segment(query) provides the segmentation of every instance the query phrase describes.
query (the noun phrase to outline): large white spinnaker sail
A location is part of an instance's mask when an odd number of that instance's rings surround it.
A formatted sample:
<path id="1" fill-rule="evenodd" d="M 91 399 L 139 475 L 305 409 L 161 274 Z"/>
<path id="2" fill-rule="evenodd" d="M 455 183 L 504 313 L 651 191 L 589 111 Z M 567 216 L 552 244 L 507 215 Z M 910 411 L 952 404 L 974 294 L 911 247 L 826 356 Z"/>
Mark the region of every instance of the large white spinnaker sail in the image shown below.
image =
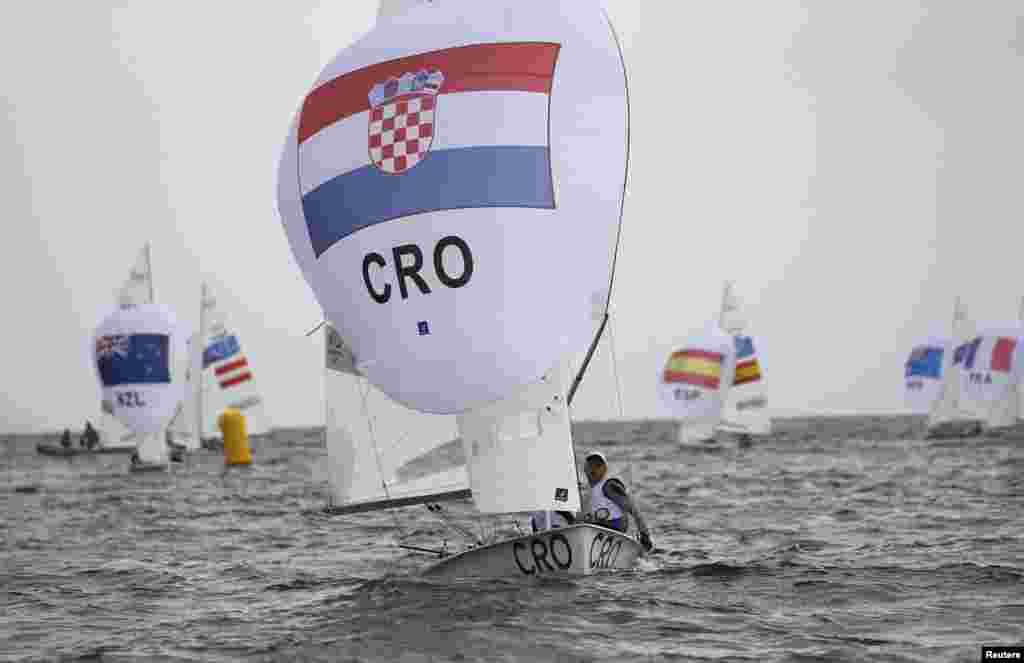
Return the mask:
<path id="1" fill-rule="evenodd" d="M 707 323 L 704 329 L 690 336 L 673 351 L 658 374 L 657 383 L 662 414 L 680 421 L 679 437 L 681 442 L 707 441 L 714 438 L 715 429 L 721 421 L 724 393 L 731 378 L 729 370 L 734 363 L 734 340 L 720 328 L 717 321 Z"/>
<path id="2" fill-rule="evenodd" d="M 628 113 L 624 68 L 611 25 L 598 4 L 571 2 L 483 2 L 452 0 L 413 6 L 397 20 L 384 21 L 326 66 L 297 114 L 283 152 L 279 183 L 279 207 L 292 250 L 326 315 L 360 358 L 366 378 L 396 401 L 423 412 L 460 413 L 506 398 L 534 383 L 565 356 L 587 347 L 595 334 L 590 297 L 595 291 L 608 289 L 618 237 L 626 169 Z M 569 255 L 574 269 L 564 269 Z"/>
<path id="3" fill-rule="evenodd" d="M 1020 339 L 1020 330 L 1012 327 L 989 327 L 956 349 L 953 362 L 960 368 L 962 405 L 985 421 L 987 428 L 999 428 L 1011 426 L 1016 418 L 1016 385 L 1019 381 L 1020 371 L 1017 351 Z"/>

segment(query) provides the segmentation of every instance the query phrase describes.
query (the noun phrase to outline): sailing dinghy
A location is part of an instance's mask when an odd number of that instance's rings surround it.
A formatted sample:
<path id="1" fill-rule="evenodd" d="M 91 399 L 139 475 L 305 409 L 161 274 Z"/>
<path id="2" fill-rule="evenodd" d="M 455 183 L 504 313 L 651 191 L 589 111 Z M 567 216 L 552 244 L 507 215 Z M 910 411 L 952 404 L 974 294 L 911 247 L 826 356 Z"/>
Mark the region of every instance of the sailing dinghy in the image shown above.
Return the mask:
<path id="1" fill-rule="evenodd" d="M 142 305 L 155 303 L 151 251 L 150 243 L 146 242 L 133 264 L 128 277 L 116 295 L 116 307 L 122 310 Z M 135 452 L 138 444 L 137 435 L 118 420 L 114 415 L 113 404 L 101 397 L 99 422 L 96 428 L 99 436 L 99 447 L 107 450 L 130 454 Z"/>
<path id="2" fill-rule="evenodd" d="M 443 500 L 468 498 L 483 515 L 579 509 L 581 504 L 568 413 L 569 360 L 597 342 L 604 327 L 591 317 L 591 296 L 610 290 L 622 213 L 628 149 L 628 108 L 624 63 L 609 19 L 596 4 L 573 2 L 453 1 L 413 4 L 397 14 L 382 13 L 375 28 L 327 65 L 295 116 L 279 167 L 278 203 L 285 231 L 297 261 L 332 326 L 333 344 L 349 360 L 342 371 L 328 365 L 326 389 L 332 513 L 340 514 L 426 503 L 435 513 Z M 631 567 L 644 549 L 634 538 L 595 524 L 583 524 L 502 540 L 477 539 L 456 555 L 442 548 L 427 572 L 437 576 L 535 576 Z"/>
<path id="3" fill-rule="evenodd" d="M 175 364 L 184 353 L 184 344 L 174 313 L 166 307 L 154 304 L 142 304 L 113 312 L 99 324 L 94 339 L 95 365 L 105 400 L 113 404 L 114 416 L 127 428 L 134 432 L 139 443 L 131 467 L 132 471 L 167 470 L 168 451 L 165 439 L 166 427 L 182 402 L 182 375 Z"/>
<path id="4" fill-rule="evenodd" d="M 690 335 L 672 351 L 657 377 L 657 387 L 661 414 L 679 421 L 678 440 L 681 445 L 713 445 L 716 441 L 716 430 L 721 422 L 724 396 L 728 388 L 729 372 L 735 361 L 734 340 L 722 330 L 717 321 L 709 321 L 702 330 Z"/>
<path id="5" fill-rule="evenodd" d="M 211 288 L 203 282 L 200 301 L 200 330 L 196 357 L 192 370 L 200 377 L 191 384 L 189 412 L 194 416 L 194 425 L 204 447 L 217 448 L 224 444 L 217 420 L 227 408 L 237 409 L 245 416 L 247 433 L 252 436 L 266 434 L 270 429 L 263 407 L 263 401 L 248 353 L 243 352 L 239 333 L 229 322 L 227 314 Z"/>
<path id="6" fill-rule="evenodd" d="M 747 322 L 741 311 L 741 304 L 733 289 L 732 283 L 726 282 L 724 289 L 718 326 L 733 338 L 734 350 L 731 361 L 724 372 L 728 383 L 724 388 L 725 394 L 720 422 L 716 428 L 716 434 L 733 434 L 741 445 L 750 444 L 755 438 L 770 435 L 772 427 L 765 384 L 762 360 L 758 350 L 761 346 L 760 340 L 745 332 Z"/>
<path id="7" fill-rule="evenodd" d="M 930 399 L 925 439 L 948 439 L 974 436 L 981 433 L 984 414 L 976 412 L 971 406 L 977 403 L 963 397 L 962 371 L 965 348 L 970 343 L 971 329 L 966 310 L 958 296 L 954 304 L 954 312 L 950 335 L 946 337 L 941 356 L 940 387 L 932 400 L 926 395 L 908 397 L 914 399 Z M 913 377 L 908 375 L 906 379 L 907 393 L 916 388 Z M 936 349 L 935 341 L 940 338 L 933 334 L 931 344 L 924 347 Z M 911 370 L 908 361 L 907 374 Z"/>

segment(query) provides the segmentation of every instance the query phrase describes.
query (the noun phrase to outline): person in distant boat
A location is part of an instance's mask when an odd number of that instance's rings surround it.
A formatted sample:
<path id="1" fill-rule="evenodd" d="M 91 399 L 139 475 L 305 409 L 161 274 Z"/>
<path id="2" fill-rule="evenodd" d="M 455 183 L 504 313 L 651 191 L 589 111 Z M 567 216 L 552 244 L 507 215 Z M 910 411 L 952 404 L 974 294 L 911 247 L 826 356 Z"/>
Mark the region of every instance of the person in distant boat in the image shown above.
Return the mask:
<path id="1" fill-rule="evenodd" d="M 91 426 L 91 422 L 86 421 L 85 428 L 83 436 L 85 445 L 88 449 L 92 450 L 98 445 L 99 439 L 97 431 Z"/>
<path id="2" fill-rule="evenodd" d="M 72 445 L 71 435 L 70 430 L 66 428 L 63 432 L 61 439 L 61 446 L 65 448 L 70 448 Z"/>
<path id="3" fill-rule="evenodd" d="M 551 528 L 565 527 L 574 524 L 575 520 L 575 516 L 571 512 L 565 511 L 550 511 L 550 518 Z M 536 511 L 531 513 L 530 518 L 531 527 L 533 532 L 541 531 L 548 529 L 547 522 L 547 511 Z"/>
<path id="4" fill-rule="evenodd" d="M 628 515 L 635 517 L 639 532 L 638 539 L 648 552 L 653 546 L 646 523 L 633 502 L 628 495 L 624 484 L 618 478 L 607 478 L 608 470 L 607 461 L 601 452 L 590 452 L 585 458 L 585 469 L 590 485 L 590 501 L 589 512 L 585 514 L 584 518 L 595 524 L 625 533 L 628 529 Z"/>

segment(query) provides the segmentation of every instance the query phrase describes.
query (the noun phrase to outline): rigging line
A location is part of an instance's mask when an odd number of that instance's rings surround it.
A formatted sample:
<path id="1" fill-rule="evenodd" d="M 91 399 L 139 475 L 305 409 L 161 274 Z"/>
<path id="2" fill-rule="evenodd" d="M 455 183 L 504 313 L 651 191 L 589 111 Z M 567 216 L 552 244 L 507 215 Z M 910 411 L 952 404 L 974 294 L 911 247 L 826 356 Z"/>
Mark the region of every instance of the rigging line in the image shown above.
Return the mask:
<path id="1" fill-rule="evenodd" d="M 325 318 L 317 325 L 313 328 L 305 333 L 306 338 L 310 336 L 320 329 L 328 322 Z"/>
<path id="2" fill-rule="evenodd" d="M 374 426 L 374 421 L 369 410 L 368 400 L 371 392 L 371 386 L 368 379 L 358 376 L 356 386 L 361 399 L 362 414 L 367 422 L 372 447 L 373 447 L 375 460 L 383 491 L 386 499 L 391 499 L 385 476 Z M 399 533 L 400 540 L 404 539 L 406 535 L 395 509 L 388 509 Z"/>
<path id="3" fill-rule="evenodd" d="M 618 416 L 620 423 L 624 423 L 624 409 L 619 376 L 617 365 L 617 356 L 614 339 L 614 330 L 615 322 L 611 321 L 608 330 L 612 369 L 616 392 L 616 397 L 618 412 Z M 627 482 L 628 489 L 632 492 L 633 484 L 633 457 L 631 453 L 628 458 L 626 470 Z"/>

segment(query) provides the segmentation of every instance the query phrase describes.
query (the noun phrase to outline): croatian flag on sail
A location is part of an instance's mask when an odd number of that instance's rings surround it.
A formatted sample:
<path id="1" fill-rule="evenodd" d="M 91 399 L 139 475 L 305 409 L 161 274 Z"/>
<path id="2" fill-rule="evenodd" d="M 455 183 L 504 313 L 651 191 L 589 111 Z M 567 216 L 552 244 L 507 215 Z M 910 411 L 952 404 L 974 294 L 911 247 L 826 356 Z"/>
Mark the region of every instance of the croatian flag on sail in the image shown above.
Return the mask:
<path id="1" fill-rule="evenodd" d="M 225 335 L 214 339 L 203 352 L 203 365 L 204 369 L 214 365 L 214 373 L 222 389 L 227 389 L 252 379 L 252 374 L 249 368 L 247 360 L 241 352 L 240 343 L 235 335 Z"/>
<path id="2" fill-rule="evenodd" d="M 548 108 L 559 44 L 520 42 L 482 44 L 444 49 L 372 65 L 340 76 L 320 85 L 307 96 L 300 114 L 298 134 L 302 204 L 312 246 L 317 258 L 339 240 L 365 227 L 418 213 L 470 208 L 503 207 L 554 209 L 555 200 L 550 161 Z"/>
<path id="3" fill-rule="evenodd" d="M 169 336 L 162 334 L 133 334 L 129 335 L 108 335 L 97 338 L 95 346 L 95 355 L 102 383 L 106 388 L 130 384 L 164 384 L 171 383 L 169 365 Z"/>

